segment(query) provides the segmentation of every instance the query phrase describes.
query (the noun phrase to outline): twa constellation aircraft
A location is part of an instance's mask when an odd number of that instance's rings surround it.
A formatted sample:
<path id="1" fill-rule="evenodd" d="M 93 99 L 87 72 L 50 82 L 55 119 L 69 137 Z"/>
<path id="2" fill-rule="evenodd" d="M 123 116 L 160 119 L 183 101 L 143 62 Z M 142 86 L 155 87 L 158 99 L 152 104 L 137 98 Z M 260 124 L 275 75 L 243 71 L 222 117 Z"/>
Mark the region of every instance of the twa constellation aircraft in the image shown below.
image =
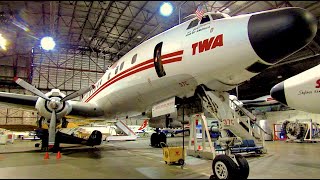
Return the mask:
<path id="1" fill-rule="evenodd" d="M 71 95 L 65 96 L 58 89 L 54 89 L 45 95 L 31 85 L 18 78 L 14 79 L 17 83 L 38 96 L 31 96 L 1 92 L 0 101 L 9 104 L 20 104 L 38 109 L 39 115 L 44 117 L 49 125 L 49 146 L 54 145 L 56 123 L 61 121 L 66 115 L 74 115 L 105 120 L 112 120 L 141 115 L 149 116 L 149 127 L 166 126 L 181 120 L 175 117 L 167 117 L 167 113 L 163 114 L 157 110 L 176 103 L 171 98 L 190 98 L 198 95 L 200 89 L 204 89 L 221 93 L 230 90 L 286 57 L 296 52 L 311 42 L 317 32 L 317 22 L 313 15 L 302 8 L 284 8 L 230 17 L 220 13 L 209 12 L 204 14 L 201 20 L 194 18 L 176 26 L 144 42 L 130 51 L 110 67 L 102 77 L 95 85 L 88 88 L 79 90 Z M 70 100 L 85 93 L 82 102 Z M 155 120 L 156 114 L 165 118 Z"/>

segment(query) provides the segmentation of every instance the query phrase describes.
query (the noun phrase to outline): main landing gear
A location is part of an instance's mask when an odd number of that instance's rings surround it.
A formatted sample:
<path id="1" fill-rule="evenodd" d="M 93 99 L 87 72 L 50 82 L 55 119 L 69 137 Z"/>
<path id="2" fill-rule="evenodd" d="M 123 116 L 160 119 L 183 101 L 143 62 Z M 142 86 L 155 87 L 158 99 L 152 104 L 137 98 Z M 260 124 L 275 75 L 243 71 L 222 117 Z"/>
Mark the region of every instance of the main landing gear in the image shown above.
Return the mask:
<path id="1" fill-rule="evenodd" d="M 153 133 L 150 138 L 151 146 L 154 147 L 160 148 L 162 146 L 159 144 L 164 143 L 166 144 L 167 140 L 167 139 L 166 135 L 162 132 L 159 132 L 159 128 L 157 128 L 156 131 L 156 133 Z"/>
<path id="2" fill-rule="evenodd" d="M 49 142 L 48 138 L 49 134 L 47 129 L 38 128 L 36 131 L 37 136 L 41 139 L 41 143 L 37 143 L 36 142 L 35 147 L 40 147 L 41 145 L 41 151 L 46 151 L 57 152 L 61 150 L 59 141 L 59 137 L 57 133 L 55 143 L 53 147 L 49 149 L 48 142 Z"/>

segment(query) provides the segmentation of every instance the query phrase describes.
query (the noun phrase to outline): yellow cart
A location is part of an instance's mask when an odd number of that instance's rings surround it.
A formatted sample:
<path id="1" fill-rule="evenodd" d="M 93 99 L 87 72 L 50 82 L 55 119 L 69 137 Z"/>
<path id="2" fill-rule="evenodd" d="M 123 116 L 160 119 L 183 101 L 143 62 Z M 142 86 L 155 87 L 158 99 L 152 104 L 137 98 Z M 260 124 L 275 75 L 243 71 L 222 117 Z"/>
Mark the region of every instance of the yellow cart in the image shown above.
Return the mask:
<path id="1" fill-rule="evenodd" d="M 183 148 L 182 146 L 176 147 L 169 147 L 164 143 L 161 144 L 163 151 L 163 160 L 164 160 L 166 164 L 170 164 L 177 163 L 181 165 L 184 165 L 184 158 L 186 153 L 185 152 L 187 151 L 184 151 L 184 156 L 183 153 Z"/>

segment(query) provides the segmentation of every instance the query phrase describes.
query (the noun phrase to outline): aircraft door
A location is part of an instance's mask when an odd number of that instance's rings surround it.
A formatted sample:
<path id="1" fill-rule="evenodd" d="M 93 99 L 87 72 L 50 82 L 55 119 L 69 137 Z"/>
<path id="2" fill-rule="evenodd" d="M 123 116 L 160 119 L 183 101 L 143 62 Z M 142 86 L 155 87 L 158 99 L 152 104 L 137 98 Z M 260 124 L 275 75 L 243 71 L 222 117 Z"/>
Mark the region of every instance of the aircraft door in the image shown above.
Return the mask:
<path id="1" fill-rule="evenodd" d="M 161 51 L 163 42 L 158 43 L 156 46 L 155 46 L 153 58 L 154 62 L 155 69 L 158 76 L 160 78 L 166 75 L 166 73 L 163 66 L 161 55 Z"/>

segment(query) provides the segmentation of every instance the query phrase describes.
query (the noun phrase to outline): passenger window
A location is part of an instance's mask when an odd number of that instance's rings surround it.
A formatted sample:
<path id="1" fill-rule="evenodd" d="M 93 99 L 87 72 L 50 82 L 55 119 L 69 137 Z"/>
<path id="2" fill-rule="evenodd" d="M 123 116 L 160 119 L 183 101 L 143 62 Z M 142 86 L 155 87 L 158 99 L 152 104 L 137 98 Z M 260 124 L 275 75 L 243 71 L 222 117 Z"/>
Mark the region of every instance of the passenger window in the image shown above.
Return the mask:
<path id="1" fill-rule="evenodd" d="M 225 17 L 221 14 L 211 14 L 212 19 L 214 20 L 223 18 Z"/>
<path id="2" fill-rule="evenodd" d="M 123 69 L 124 63 L 123 61 L 120 66 L 120 71 Z"/>
<path id="3" fill-rule="evenodd" d="M 194 27 L 198 25 L 199 20 L 197 19 L 195 20 L 193 20 L 189 25 L 187 29 L 193 28 Z"/>
<path id="4" fill-rule="evenodd" d="M 135 54 L 132 58 L 131 64 L 134 64 L 136 62 L 137 54 Z"/>
<path id="5" fill-rule="evenodd" d="M 118 65 L 115 70 L 115 74 L 117 74 L 118 70 L 118 66 L 119 67 Z"/>
<path id="6" fill-rule="evenodd" d="M 202 24 L 210 21 L 210 19 L 208 15 L 206 15 L 202 17 L 200 24 Z"/>

